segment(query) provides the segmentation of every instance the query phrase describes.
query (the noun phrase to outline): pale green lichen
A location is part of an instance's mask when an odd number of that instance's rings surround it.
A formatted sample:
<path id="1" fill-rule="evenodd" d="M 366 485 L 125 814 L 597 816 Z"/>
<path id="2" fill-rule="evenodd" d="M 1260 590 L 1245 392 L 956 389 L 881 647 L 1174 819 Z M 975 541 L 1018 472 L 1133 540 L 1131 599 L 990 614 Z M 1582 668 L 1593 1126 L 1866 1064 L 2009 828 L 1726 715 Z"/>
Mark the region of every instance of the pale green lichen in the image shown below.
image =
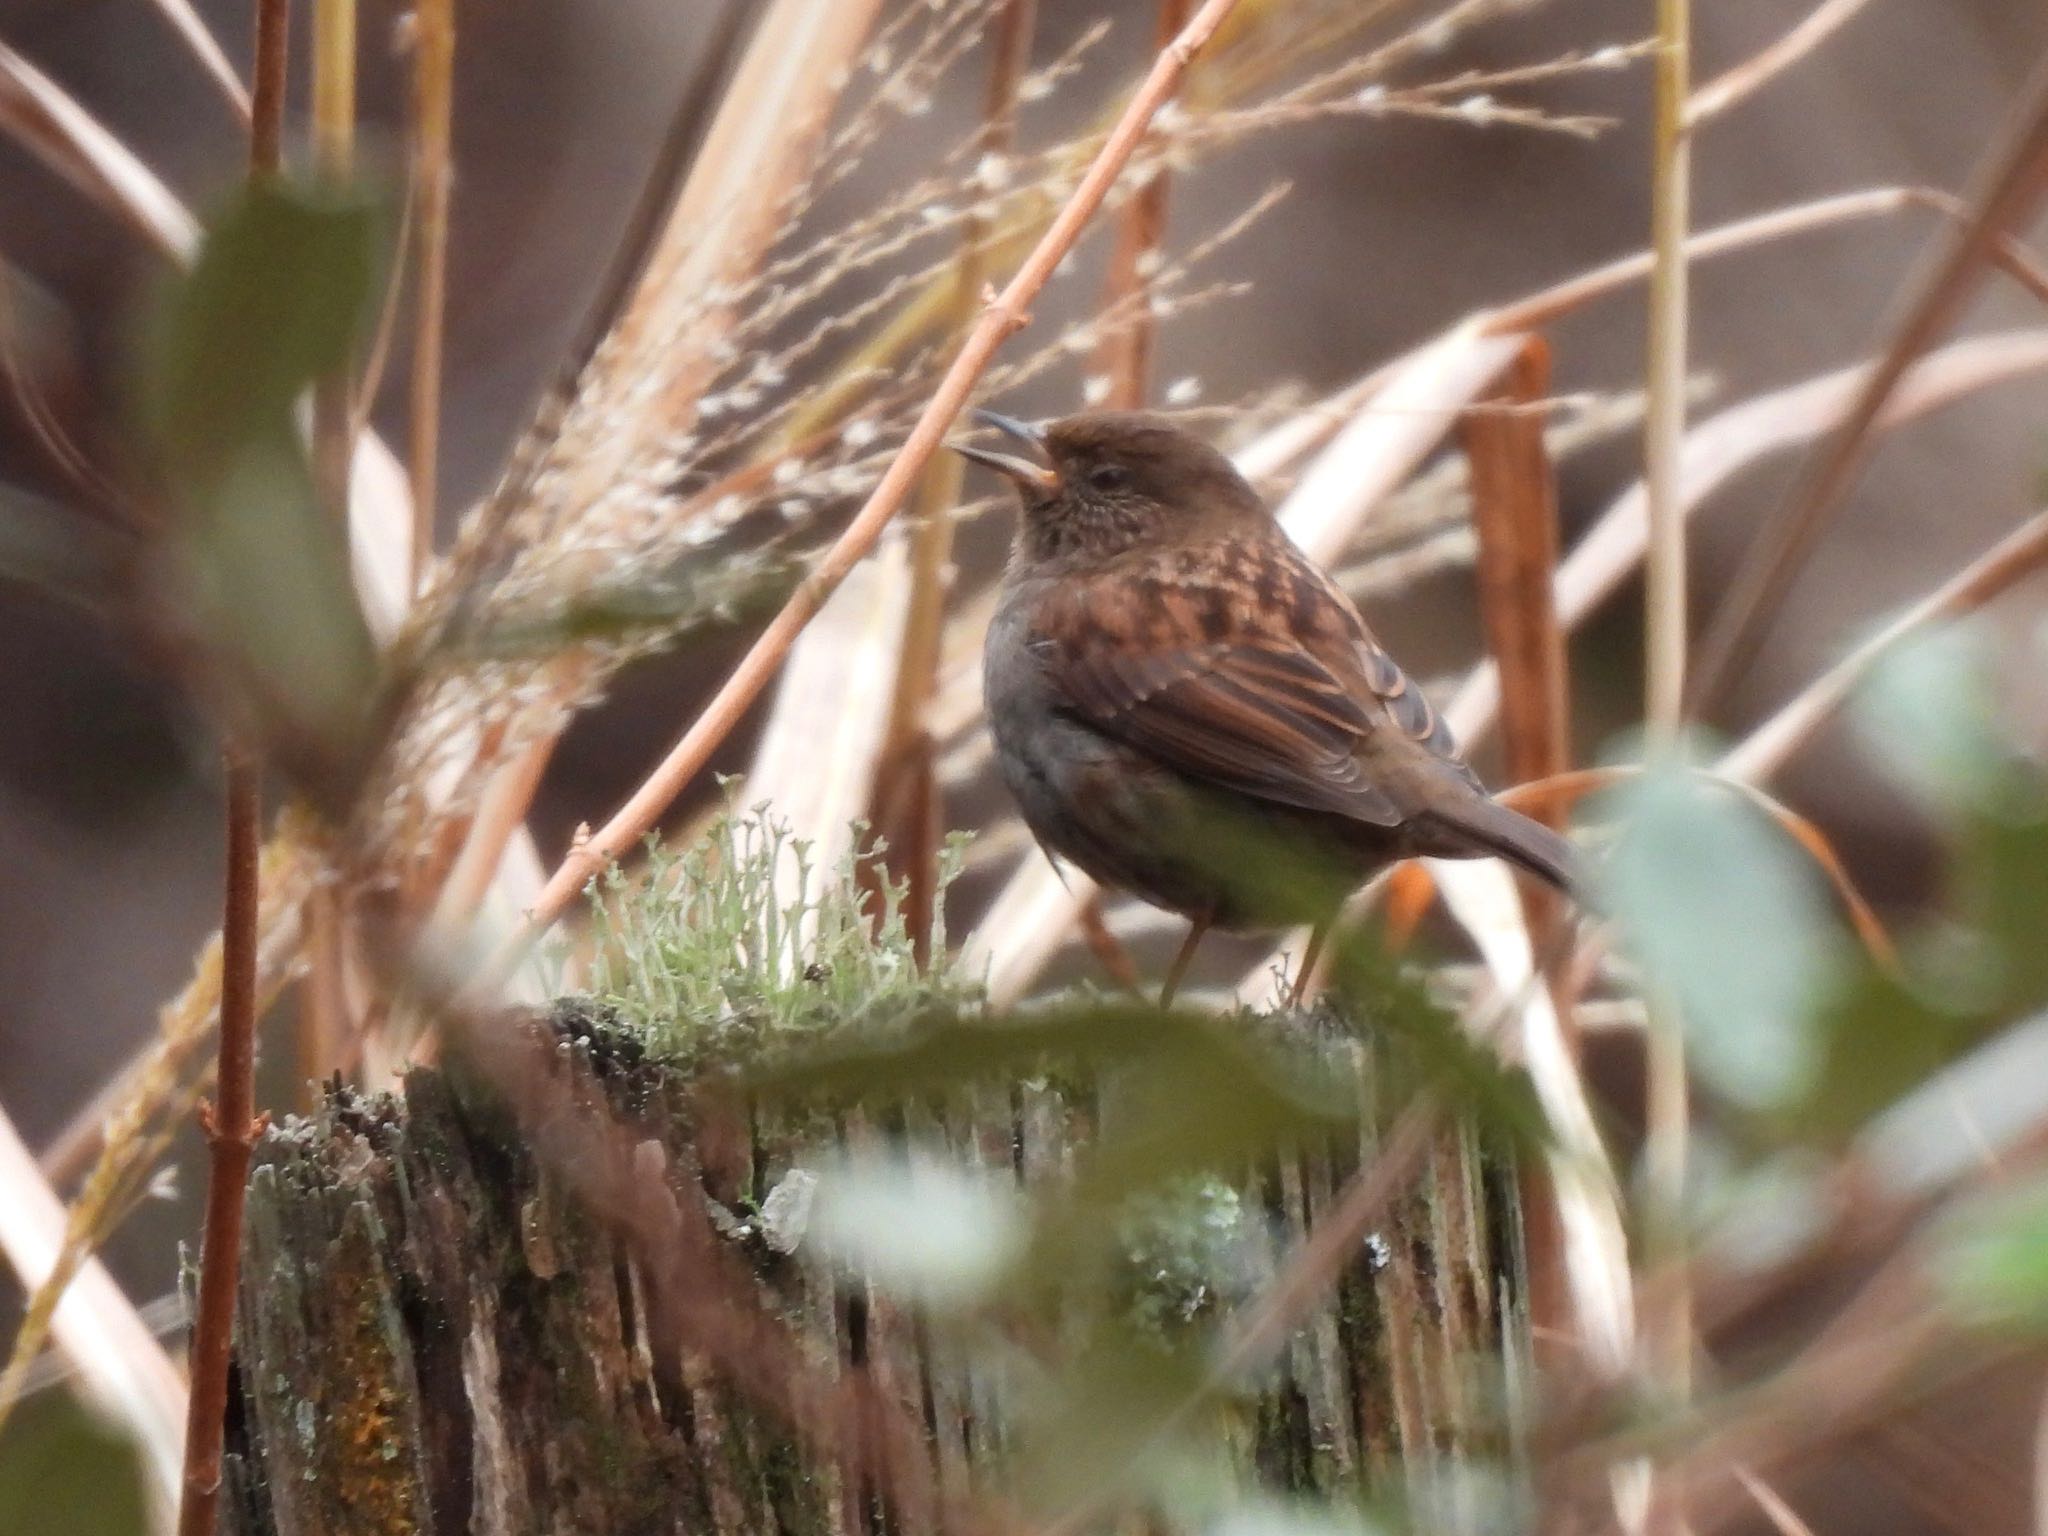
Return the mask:
<path id="1" fill-rule="evenodd" d="M 656 1056 L 667 1060 L 752 1059 L 778 1036 L 885 1027 L 937 1012 L 956 1013 L 979 1006 L 980 987 L 961 974 L 946 952 L 943 895 L 962 865 L 964 839 L 949 839 L 939 859 L 939 897 L 924 948 L 933 959 L 923 970 L 903 910 L 903 888 L 880 869 L 877 845 L 857 826 L 851 852 L 829 871 L 813 866 L 811 848 L 762 806 L 740 815 L 728 811 L 687 851 L 677 854 L 650 840 L 645 867 L 631 878 L 615 866 L 593 888 L 590 993 Z"/>

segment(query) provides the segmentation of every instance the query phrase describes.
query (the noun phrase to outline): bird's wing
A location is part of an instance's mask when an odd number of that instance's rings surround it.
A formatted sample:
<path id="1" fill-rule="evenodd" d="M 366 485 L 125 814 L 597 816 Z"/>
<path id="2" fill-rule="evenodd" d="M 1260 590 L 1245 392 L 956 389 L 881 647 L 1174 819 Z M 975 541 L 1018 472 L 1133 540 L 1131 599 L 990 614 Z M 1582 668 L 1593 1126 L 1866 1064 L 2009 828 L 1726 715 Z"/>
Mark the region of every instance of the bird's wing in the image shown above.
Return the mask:
<path id="1" fill-rule="evenodd" d="M 1031 643 L 1049 681 L 1070 708 L 1093 726 L 1192 778 L 1276 804 L 1337 814 L 1377 826 L 1398 826 L 1409 814 L 1379 769 L 1392 752 L 1412 770 L 1417 758 L 1434 758 L 1477 788 L 1429 704 L 1373 639 L 1348 599 L 1283 537 L 1269 537 L 1155 554 L 1066 586 L 1041 608 Z"/>

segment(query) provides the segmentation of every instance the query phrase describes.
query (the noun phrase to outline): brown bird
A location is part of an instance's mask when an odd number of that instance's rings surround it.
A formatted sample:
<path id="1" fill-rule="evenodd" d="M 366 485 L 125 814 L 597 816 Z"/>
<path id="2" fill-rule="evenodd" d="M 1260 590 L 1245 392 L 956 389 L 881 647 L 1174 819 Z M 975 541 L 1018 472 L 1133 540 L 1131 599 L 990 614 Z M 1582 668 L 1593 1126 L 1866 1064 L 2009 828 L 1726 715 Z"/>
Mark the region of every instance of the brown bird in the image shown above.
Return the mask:
<path id="1" fill-rule="evenodd" d="M 1169 1002 L 1207 929 L 1316 924 L 1304 976 L 1343 897 L 1386 864 L 1411 856 L 1504 858 L 1563 890 L 1574 886 L 1572 846 L 1556 833 L 1491 800 L 1425 699 L 1375 639 L 1351 601 L 1288 537 L 1258 495 L 1221 452 L 1166 419 L 1142 413 L 1087 413 L 1036 426 L 980 410 L 976 417 L 1033 451 L 1034 458 L 958 443 L 955 451 L 1008 477 L 1021 496 L 1022 516 L 984 649 L 985 700 L 1001 771 L 1038 843 L 1102 883 L 1189 918 L 1192 927 L 1162 989 Z"/>

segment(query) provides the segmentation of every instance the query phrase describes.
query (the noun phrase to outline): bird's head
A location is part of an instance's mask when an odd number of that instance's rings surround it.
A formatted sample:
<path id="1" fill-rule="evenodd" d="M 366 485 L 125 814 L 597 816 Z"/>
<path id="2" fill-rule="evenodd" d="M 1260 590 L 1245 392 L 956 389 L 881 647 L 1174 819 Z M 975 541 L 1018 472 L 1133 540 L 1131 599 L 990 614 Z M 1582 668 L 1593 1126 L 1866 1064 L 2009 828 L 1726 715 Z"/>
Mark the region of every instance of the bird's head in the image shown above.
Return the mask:
<path id="1" fill-rule="evenodd" d="M 1021 454 L 968 443 L 951 444 L 956 452 L 1003 475 L 1016 487 L 1023 511 L 1019 547 L 1038 559 L 1104 560 L 1129 550 L 1200 541 L 1271 521 L 1267 509 L 1227 458 L 1205 441 L 1161 416 L 1131 412 L 1085 413 L 1037 425 L 979 409 L 972 414 L 1025 451 Z"/>

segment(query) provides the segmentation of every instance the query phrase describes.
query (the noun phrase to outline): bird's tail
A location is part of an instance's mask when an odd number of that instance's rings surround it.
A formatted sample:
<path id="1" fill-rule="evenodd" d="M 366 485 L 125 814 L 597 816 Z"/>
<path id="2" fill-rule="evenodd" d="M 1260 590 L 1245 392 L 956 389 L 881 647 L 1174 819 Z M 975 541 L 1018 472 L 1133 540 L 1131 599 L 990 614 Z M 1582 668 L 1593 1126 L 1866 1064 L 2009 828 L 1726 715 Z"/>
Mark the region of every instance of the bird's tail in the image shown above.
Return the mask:
<path id="1" fill-rule="evenodd" d="M 1577 851 L 1566 838 L 1536 821 L 1494 801 L 1475 797 L 1471 804 L 1458 808 L 1453 825 L 1465 847 L 1459 851 L 1499 856 L 1577 900 L 1583 890 L 1582 871 Z"/>

